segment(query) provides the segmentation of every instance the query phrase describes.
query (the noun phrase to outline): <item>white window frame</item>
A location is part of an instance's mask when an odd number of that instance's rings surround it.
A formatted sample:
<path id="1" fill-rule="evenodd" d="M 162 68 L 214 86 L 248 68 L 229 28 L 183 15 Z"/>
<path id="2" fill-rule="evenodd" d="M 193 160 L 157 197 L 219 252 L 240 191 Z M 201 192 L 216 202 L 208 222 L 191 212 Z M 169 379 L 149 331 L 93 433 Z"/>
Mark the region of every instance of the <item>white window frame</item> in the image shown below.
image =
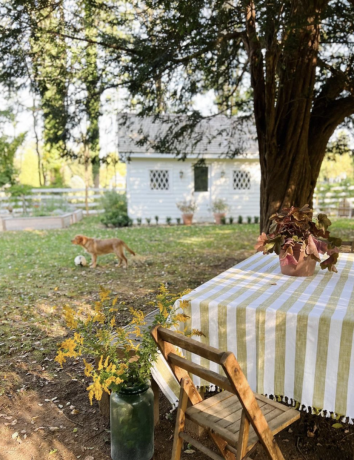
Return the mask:
<path id="1" fill-rule="evenodd" d="M 252 175 L 251 171 L 245 169 L 239 168 L 234 168 L 232 169 L 231 182 L 231 188 L 233 192 L 239 192 L 243 193 L 248 192 L 252 190 Z M 239 172 L 248 174 L 250 179 L 250 187 L 248 188 L 234 188 L 234 172 Z"/>
<path id="2" fill-rule="evenodd" d="M 172 175 L 171 170 L 170 168 L 162 167 L 155 167 L 151 168 L 151 166 L 148 170 L 148 178 L 149 192 L 154 193 L 167 193 L 165 194 L 171 193 L 172 189 Z M 151 186 L 150 172 L 152 172 L 153 171 L 167 171 L 168 175 L 169 187 L 169 189 L 152 189 Z"/>

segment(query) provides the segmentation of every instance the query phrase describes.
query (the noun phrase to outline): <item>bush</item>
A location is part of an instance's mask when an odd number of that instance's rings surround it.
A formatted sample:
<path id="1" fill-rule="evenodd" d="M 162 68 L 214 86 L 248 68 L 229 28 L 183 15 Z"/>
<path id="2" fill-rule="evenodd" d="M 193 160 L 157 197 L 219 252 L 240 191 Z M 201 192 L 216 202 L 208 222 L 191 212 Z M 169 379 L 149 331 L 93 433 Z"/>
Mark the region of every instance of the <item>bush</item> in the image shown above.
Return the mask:
<path id="1" fill-rule="evenodd" d="M 159 217 L 157 216 L 155 216 L 156 225 L 158 225 Z"/>
<path id="2" fill-rule="evenodd" d="M 247 219 L 247 223 L 250 224 L 252 223 L 252 217 L 248 216 Z"/>
<path id="3" fill-rule="evenodd" d="M 171 225 L 172 219 L 171 217 L 167 217 L 166 220 L 167 225 Z"/>
<path id="4" fill-rule="evenodd" d="M 139 227 L 142 223 L 142 219 L 141 218 L 137 218 L 137 225 L 139 225 Z"/>
<path id="5" fill-rule="evenodd" d="M 229 217 L 229 224 L 232 225 L 234 220 L 233 217 Z"/>
<path id="6" fill-rule="evenodd" d="M 106 226 L 122 227 L 131 226 L 133 222 L 129 217 L 127 211 L 127 203 L 125 194 L 120 194 L 115 191 L 110 191 L 105 193 L 101 200 L 102 205 L 104 209 L 104 213 L 101 222 Z"/>
<path id="7" fill-rule="evenodd" d="M 257 216 L 255 217 L 254 218 L 254 223 L 257 224 L 259 223 L 259 217 Z"/>
<path id="8" fill-rule="evenodd" d="M 147 225 L 150 225 L 151 221 L 151 218 L 146 218 Z"/>
<path id="9" fill-rule="evenodd" d="M 220 221 L 222 225 L 225 225 L 226 223 L 226 217 L 221 217 Z"/>
<path id="10" fill-rule="evenodd" d="M 181 223 L 181 218 L 176 218 L 177 225 L 180 225 Z"/>
<path id="11" fill-rule="evenodd" d="M 242 216 L 238 216 L 238 224 L 242 224 L 243 222 L 243 217 Z"/>

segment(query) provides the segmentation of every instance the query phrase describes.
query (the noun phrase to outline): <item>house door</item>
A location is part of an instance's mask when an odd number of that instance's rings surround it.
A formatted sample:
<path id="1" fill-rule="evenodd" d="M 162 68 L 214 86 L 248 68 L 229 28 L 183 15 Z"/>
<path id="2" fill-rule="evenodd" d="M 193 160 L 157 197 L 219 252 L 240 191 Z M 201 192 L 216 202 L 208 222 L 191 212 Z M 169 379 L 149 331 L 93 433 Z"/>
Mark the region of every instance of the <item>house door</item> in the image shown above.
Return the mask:
<path id="1" fill-rule="evenodd" d="M 199 166 L 194 166 L 194 197 L 197 207 L 194 217 L 195 221 L 201 222 L 206 221 L 212 221 L 212 216 L 210 208 L 211 204 L 210 199 L 210 176 L 211 178 L 210 170 L 210 166 L 203 165 Z"/>

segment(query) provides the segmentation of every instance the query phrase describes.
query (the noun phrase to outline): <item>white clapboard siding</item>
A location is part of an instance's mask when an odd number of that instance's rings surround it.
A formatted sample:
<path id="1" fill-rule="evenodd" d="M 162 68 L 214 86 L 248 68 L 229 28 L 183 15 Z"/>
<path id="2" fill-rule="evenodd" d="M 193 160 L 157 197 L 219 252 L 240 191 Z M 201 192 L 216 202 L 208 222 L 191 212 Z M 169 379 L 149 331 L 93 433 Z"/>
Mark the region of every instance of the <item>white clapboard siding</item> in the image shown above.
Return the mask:
<path id="1" fill-rule="evenodd" d="M 181 217 L 181 213 L 175 204 L 185 199 L 191 199 L 194 195 L 194 179 L 193 166 L 195 160 L 178 161 L 174 158 L 163 159 L 147 157 L 145 158 L 133 158 L 127 165 L 127 187 L 128 209 L 129 216 L 133 219 L 142 218 L 142 219 L 158 217 L 160 222 L 164 223 L 167 217 L 176 218 Z M 213 221 L 213 215 L 211 211 L 211 206 L 214 199 L 221 198 L 225 200 L 229 206 L 226 216 L 232 216 L 236 220 L 238 216 L 242 216 L 246 220 L 247 216 L 254 217 L 259 216 L 260 190 L 260 169 L 258 160 L 248 159 L 236 159 L 232 160 L 224 159 L 209 159 L 205 162 L 209 167 L 209 189 L 207 198 L 209 205 L 203 207 L 203 212 L 196 211 L 194 221 Z M 150 174 L 150 170 L 169 170 L 169 190 L 150 190 Z M 251 176 L 251 190 L 233 190 L 233 170 L 247 170 Z M 183 173 L 183 177 L 179 176 Z"/>

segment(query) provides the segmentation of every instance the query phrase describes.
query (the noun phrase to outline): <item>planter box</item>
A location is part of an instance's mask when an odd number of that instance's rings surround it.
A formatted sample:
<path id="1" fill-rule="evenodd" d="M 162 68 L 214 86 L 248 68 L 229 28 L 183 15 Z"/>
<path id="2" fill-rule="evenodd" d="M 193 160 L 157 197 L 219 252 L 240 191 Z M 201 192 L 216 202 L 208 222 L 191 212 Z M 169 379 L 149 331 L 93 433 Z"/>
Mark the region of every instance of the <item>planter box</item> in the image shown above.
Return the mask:
<path id="1" fill-rule="evenodd" d="M 73 212 L 57 216 L 29 217 L 0 218 L 0 231 L 31 230 L 38 230 L 57 229 L 66 228 L 75 223 L 79 222 L 83 218 L 83 214 L 82 210 L 78 210 Z"/>

